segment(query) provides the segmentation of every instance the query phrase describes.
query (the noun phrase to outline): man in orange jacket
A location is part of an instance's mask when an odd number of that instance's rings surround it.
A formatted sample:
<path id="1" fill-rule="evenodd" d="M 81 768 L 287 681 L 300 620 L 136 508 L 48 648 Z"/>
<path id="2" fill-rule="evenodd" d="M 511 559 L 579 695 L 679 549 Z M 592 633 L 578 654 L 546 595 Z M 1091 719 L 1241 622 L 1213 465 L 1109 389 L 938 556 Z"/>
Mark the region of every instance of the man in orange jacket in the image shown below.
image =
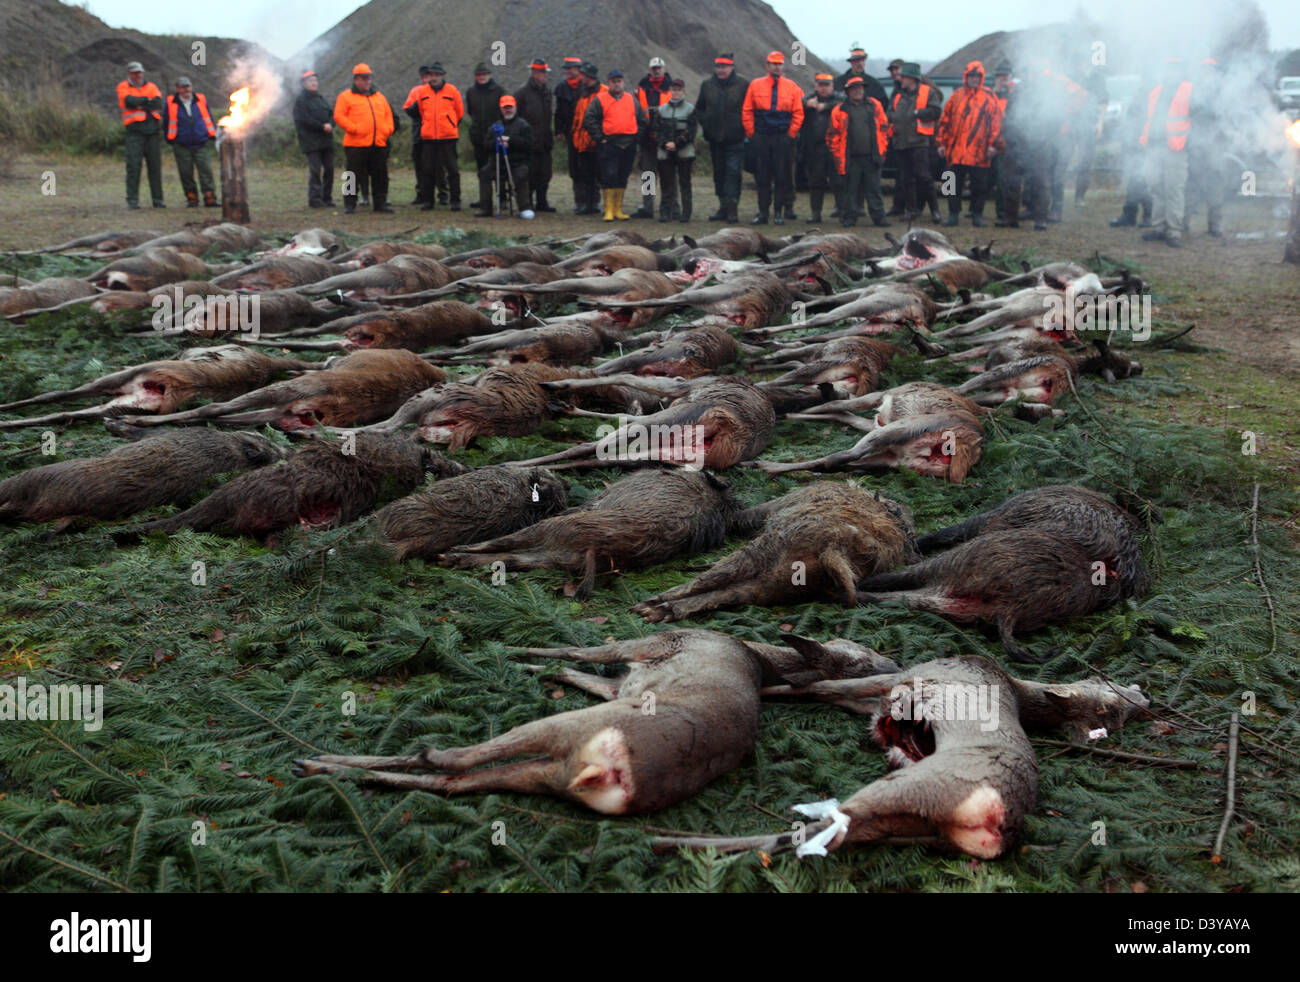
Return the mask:
<path id="1" fill-rule="evenodd" d="M 601 214 L 596 202 L 598 178 L 597 143 L 584 126 L 586 113 L 592 102 L 599 94 L 608 90 L 598 81 L 598 68 L 592 62 L 583 62 L 580 68 L 579 80 L 570 128 L 570 141 L 573 148 L 572 171 L 574 176 L 575 214 Z"/>
<path id="2" fill-rule="evenodd" d="M 138 198 L 142 160 L 147 166 L 152 201 L 154 208 L 164 208 L 161 166 L 161 139 L 163 99 L 161 92 L 153 82 L 145 83 L 142 63 L 133 61 L 127 65 L 127 79 L 118 83 L 116 90 L 118 104 L 126 134 L 126 199 L 128 209 L 139 209 Z"/>
<path id="3" fill-rule="evenodd" d="M 388 173 L 389 139 L 397 130 L 400 121 L 385 97 L 372 86 L 372 73 L 369 65 L 363 62 L 354 66 L 352 87 L 337 96 L 334 111 L 335 124 L 345 133 L 343 141 L 347 168 L 343 176 L 345 215 L 354 213 L 357 201 L 356 185 L 364 176 L 368 176 L 374 212 L 392 213 L 393 209 L 388 202 Z"/>
<path id="4" fill-rule="evenodd" d="M 422 139 L 418 106 L 413 112 L 421 89 L 427 86 L 432 78 L 428 65 L 420 65 L 417 71 L 419 83 L 411 88 L 402 108 L 413 120 L 412 151 L 412 166 L 416 179 L 416 190 L 412 205 L 424 205 L 426 198 L 422 165 Z"/>
<path id="5" fill-rule="evenodd" d="M 617 67 L 608 73 L 605 90 L 595 94 L 584 112 L 583 125 L 588 135 L 595 144 L 600 180 L 604 201 L 604 221 L 625 220 L 631 217 L 623 212 L 622 206 L 627 180 L 635 159 L 639 136 L 648 124 L 647 112 L 633 95 L 625 91 L 625 74 Z"/>
<path id="6" fill-rule="evenodd" d="M 774 220 L 774 224 L 785 224 L 780 207 L 783 202 L 791 201 L 793 196 L 791 162 L 794 144 L 804 117 L 802 89 L 792 81 L 783 77 L 784 57 L 780 51 L 772 51 L 767 58 L 767 75 L 754 80 L 749 84 L 742 107 L 742 122 L 746 135 L 755 145 L 755 174 L 758 187 L 758 212 L 751 224 L 767 224 L 774 188 L 778 207 Z"/>
<path id="7" fill-rule="evenodd" d="M 984 88 L 984 67 L 980 61 L 970 61 L 966 67 L 963 87 L 955 92 L 944 106 L 938 125 L 937 143 L 938 153 L 954 174 L 953 191 L 948 200 L 950 214 L 944 224 L 948 226 L 958 226 L 964 185 L 970 184 L 972 224 L 978 228 L 984 225 L 982 214 L 988 189 L 993 146 L 1000 135 L 1002 114 L 1001 103 L 992 92 Z"/>
<path id="8" fill-rule="evenodd" d="M 1174 248 L 1180 248 L 1185 220 L 1186 191 L 1189 173 L 1187 146 L 1191 129 L 1191 99 L 1193 84 L 1179 58 L 1167 58 L 1159 82 L 1147 95 L 1146 121 L 1138 142 L 1147 149 L 1150 166 L 1154 229 L 1143 234 L 1143 240 L 1162 241 Z"/>
<path id="9" fill-rule="evenodd" d="M 419 123 L 419 136 L 421 140 L 421 186 L 425 189 L 422 210 L 433 210 L 435 206 L 435 189 L 446 186 L 449 190 L 451 211 L 461 211 L 461 191 L 457 155 L 459 124 L 465 113 L 464 104 L 459 90 L 445 80 L 445 72 L 440 61 L 427 65 L 429 81 L 413 90 L 405 106 L 406 113 Z"/>

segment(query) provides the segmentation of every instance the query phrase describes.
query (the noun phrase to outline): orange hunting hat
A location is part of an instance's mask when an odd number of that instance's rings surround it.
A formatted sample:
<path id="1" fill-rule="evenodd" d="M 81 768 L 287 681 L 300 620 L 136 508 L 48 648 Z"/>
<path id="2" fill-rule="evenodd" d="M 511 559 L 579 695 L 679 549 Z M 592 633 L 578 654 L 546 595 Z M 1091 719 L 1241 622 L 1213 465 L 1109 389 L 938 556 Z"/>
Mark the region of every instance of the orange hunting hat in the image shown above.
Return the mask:
<path id="1" fill-rule="evenodd" d="M 715 59 L 715 65 L 730 65 L 734 64 L 734 59 L 732 53 L 724 53 L 719 55 Z"/>
<path id="2" fill-rule="evenodd" d="M 833 76 L 828 73 L 819 73 L 814 76 L 814 80 L 817 82 L 833 82 Z"/>
<path id="3" fill-rule="evenodd" d="M 309 77 L 314 77 L 318 74 L 316 72 L 311 70 L 303 71 L 300 77 L 301 79 L 305 79 Z"/>
<path id="4" fill-rule="evenodd" d="M 517 105 L 515 97 L 507 94 L 499 98 L 499 106 L 503 107 L 508 106 L 515 106 Z"/>
<path id="5" fill-rule="evenodd" d="M 370 66 L 363 62 L 355 65 L 352 70 L 352 74 L 355 76 L 360 75 L 371 75 L 372 73 Z"/>
<path id="6" fill-rule="evenodd" d="M 783 53 L 773 50 L 775 51 L 770 52 L 766 59 L 768 63 L 784 64 L 785 59 Z"/>

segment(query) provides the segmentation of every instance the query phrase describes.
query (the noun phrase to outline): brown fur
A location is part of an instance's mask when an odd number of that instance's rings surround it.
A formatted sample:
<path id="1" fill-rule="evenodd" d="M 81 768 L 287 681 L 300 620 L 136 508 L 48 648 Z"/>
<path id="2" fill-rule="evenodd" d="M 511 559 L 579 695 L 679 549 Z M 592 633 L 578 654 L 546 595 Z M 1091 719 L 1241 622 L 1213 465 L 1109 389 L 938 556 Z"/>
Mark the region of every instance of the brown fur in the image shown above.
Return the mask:
<path id="1" fill-rule="evenodd" d="M 879 384 L 881 373 L 897 350 L 894 346 L 878 340 L 857 336 L 851 336 L 804 349 L 782 353 L 797 356 L 799 351 L 808 350 L 812 359 L 759 387 L 767 391 L 785 386 L 816 387 L 830 386 L 837 398 L 854 398 L 875 391 Z M 823 396 L 815 401 L 825 401 Z"/>
<path id="2" fill-rule="evenodd" d="M 542 468 L 528 470 L 494 465 L 443 480 L 388 505 L 375 516 L 398 561 L 413 558 L 433 559 L 451 548 L 499 536 L 533 524 L 567 508 L 567 484 Z"/>
<path id="3" fill-rule="evenodd" d="M 656 252 L 642 246 L 630 245 L 611 246 L 596 253 L 581 253 L 557 263 L 556 267 L 576 276 L 607 276 L 621 269 L 630 268 L 653 271 L 660 269 L 660 258 Z"/>
<path id="4" fill-rule="evenodd" d="M 673 333 L 663 340 L 655 342 L 646 348 L 602 363 L 597 370 L 597 374 L 604 375 L 626 372 L 646 376 L 660 375 L 671 377 L 693 378 L 711 373 L 733 362 L 739 351 L 739 345 L 729 333 L 718 327 L 706 326 Z"/>
<path id="5" fill-rule="evenodd" d="M 444 262 L 449 266 L 462 264 L 478 269 L 507 267 L 523 262 L 533 262 L 546 265 L 550 265 L 559 261 L 559 256 L 546 246 L 515 245 L 511 246 L 483 248 L 446 257 Z"/>
<path id="6" fill-rule="evenodd" d="M 273 333 L 302 325 L 318 323 L 325 318 L 325 313 L 308 298 L 291 290 L 268 290 L 257 294 L 257 321 L 259 332 Z M 184 326 L 186 332 L 196 337 L 210 338 L 242 333 L 241 328 L 248 328 L 226 313 L 211 309 L 206 304 L 187 315 Z"/>
<path id="7" fill-rule="evenodd" d="M 446 259 L 450 251 L 438 244 L 422 244 L 410 241 L 375 241 L 344 253 L 335 258 L 335 263 L 354 263 L 361 269 L 385 262 L 399 255 L 409 255 L 438 260 Z"/>
<path id="8" fill-rule="evenodd" d="M 387 310 L 372 314 L 363 314 L 337 322 L 333 326 L 342 332 L 342 346 L 345 350 L 397 348 L 420 352 L 433 345 L 454 344 L 468 337 L 485 334 L 495 329 L 491 319 L 480 311 L 458 300 L 432 302 L 404 310 Z"/>
<path id="9" fill-rule="evenodd" d="M 87 396 L 112 394 L 117 397 L 102 405 L 67 415 L 72 419 L 119 413 L 126 409 L 171 413 L 196 398 L 226 400 L 265 385 L 278 374 L 315 370 L 320 364 L 267 356 L 236 344 L 210 348 L 189 349 L 179 358 L 146 363 L 113 373 L 74 389 L 52 392 L 1 406 L 2 410 Z M 17 428 L 23 425 L 39 425 L 64 421 L 57 415 L 26 420 L 0 421 L 0 428 Z"/>
<path id="10" fill-rule="evenodd" d="M 387 261 L 362 269 L 333 276 L 299 287 L 300 292 L 316 295 L 338 291 L 360 298 L 375 298 L 415 292 L 444 286 L 458 278 L 451 269 L 438 260 L 410 255 L 399 255 Z"/>
<path id="11" fill-rule="evenodd" d="M 149 239 L 141 243 L 138 248 L 143 249 L 166 247 L 200 257 L 212 249 L 228 253 L 239 252 L 257 248 L 261 241 L 261 236 L 247 227 L 231 223 L 223 223 L 199 228 L 189 228 L 173 233 Z"/>
<path id="12" fill-rule="evenodd" d="M 446 373 L 405 350 L 363 350 L 344 356 L 327 369 L 266 386 L 227 402 L 214 403 L 181 413 L 129 419 L 138 426 L 212 419 L 230 423 L 265 422 L 286 430 L 311 429 L 319 425 L 339 427 L 359 426 L 389 417 L 412 395 L 446 378 Z"/>
<path id="13" fill-rule="evenodd" d="M 893 573 L 883 574 L 860 582 L 859 602 L 894 600 L 962 622 L 982 619 L 994 624 L 1009 656 L 1018 660 L 1038 660 L 1015 642 L 1015 633 L 1070 620 L 1147 591 L 1151 585 L 1137 540 L 1138 523 L 1102 496 L 1082 488 L 1052 487 L 1012 498 L 991 513 L 927 537 L 927 547 L 960 541 L 954 548 Z"/>
<path id="14" fill-rule="evenodd" d="M 410 440 L 375 434 L 357 434 L 350 453 L 347 446 L 321 441 L 309 441 L 283 464 L 243 476 L 227 484 L 191 508 L 172 517 L 143 524 L 116 537 L 121 545 L 154 531 L 171 533 L 183 528 L 231 536 L 248 535 L 265 541 L 293 525 L 315 528 L 335 527 L 353 522 L 385 499 L 409 492 L 423 480 L 427 469 L 441 476 L 464 472 L 462 467 Z"/>
<path id="15" fill-rule="evenodd" d="M 631 611 L 654 623 L 702 615 L 719 608 L 751 604 L 770 606 L 786 603 L 816 601 L 828 596 L 850 605 L 856 603 L 856 582 L 864 576 L 895 567 L 914 551 L 910 514 L 900 505 L 844 483 L 818 482 L 795 490 L 742 514 L 734 525 L 741 528 L 761 524 L 761 534 L 752 542 L 720 561 L 693 581 L 671 589 L 634 606 Z"/>
<path id="16" fill-rule="evenodd" d="M 0 315 L 9 316 L 51 307 L 76 299 L 94 297 L 97 292 L 94 286 L 83 279 L 71 277 L 53 277 L 38 281 L 30 286 L 0 289 Z"/>
<path id="17" fill-rule="evenodd" d="M 728 523 L 739 509 L 726 484 L 705 471 L 638 471 L 614 483 L 590 502 L 515 533 L 447 552 L 439 560 L 442 565 L 465 570 L 502 560 L 512 569 L 560 568 L 583 576 L 576 595 L 581 599 L 589 595 L 598 572 L 639 568 L 660 562 L 679 554 L 692 554 L 721 546 Z"/>
<path id="18" fill-rule="evenodd" d="M 280 450 L 262 436 L 249 433 L 226 433 L 205 429 L 189 429 L 158 434 L 116 449 L 100 457 L 63 461 L 34 468 L 0 482 L 0 521 L 44 522 L 85 517 L 104 520 L 117 519 L 157 505 L 183 503 L 215 476 L 262 466 L 280 458 Z"/>
<path id="19" fill-rule="evenodd" d="M 292 289 L 321 280 L 339 273 L 339 267 L 333 262 L 320 256 L 308 255 L 284 255 L 269 257 L 216 277 L 211 281 L 216 285 L 235 290 L 260 292 Z"/>
<path id="20" fill-rule="evenodd" d="M 162 285 L 183 280 L 199 278 L 209 273 L 208 265 L 195 256 L 168 247 L 148 249 L 138 254 L 116 260 L 85 277 L 88 282 L 103 289 L 108 289 L 145 292 Z"/>
<path id="21" fill-rule="evenodd" d="M 609 702 L 524 724 L 479 745 L 443 750 L 430 747 L 407 757 L 386 758 L 329 756 L 295 762 L 298 776 L 342 772 L 359 780 L 403 788 L 416 788 L 443 794 L 496 791 L 551 794 L 606 814 L 639 814 L 658 810 L 694 795 L 715 778 L 739 765 L 751 754 L 758 734 L 760 666 L 754 652 L 741 641 L 714 632 L 675 631 L 589 649 L 527 649 L 529 656 L 598 663 L 622 662 L 630 666 L 624 677 L 611 679 L 564 669 L 558 677 L 602 696 Z M 474 770 L 515 756 L 531 759 Z M 393 773 L 406 770 L 451 772 L 411 774 Z"/>

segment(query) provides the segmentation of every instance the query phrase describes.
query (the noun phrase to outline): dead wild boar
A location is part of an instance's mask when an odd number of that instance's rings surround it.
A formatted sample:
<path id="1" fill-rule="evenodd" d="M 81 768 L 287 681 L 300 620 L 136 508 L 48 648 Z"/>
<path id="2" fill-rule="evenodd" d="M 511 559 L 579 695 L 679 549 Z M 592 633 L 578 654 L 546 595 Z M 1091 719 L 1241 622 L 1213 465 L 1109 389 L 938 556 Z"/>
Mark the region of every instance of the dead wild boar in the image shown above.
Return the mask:
<path id="1" fill-rule="evenodd" d="M 899 570 L 866 578 L 859 583 L 858 603 L 899 602 L 912 609 L 936 613 L 963 624 L 983 620 L 994 625 L 1008 657 L 1018 661 L 1044 661 L 1017 643 L 1015 635 L 1073 619 L 1110 606 L 1124 598 L 1139 595 L 1149 583 L 1144 570 L 1125 576 L 1119 567 L 1138 550 L 1130 535 L 1080 536 L 1065 522 L 989 531 L 946 551 Z"/>
<path id="2" fill-rule="evenodd" d="M 229 433 L 197 428 L 155 434 L 118 448 L 100 457 L 61 461 L 31 469 L 0 481 L 0 522 L 58 522 L 60 531 L 80 518 L 114 520 L 162 504 L 183 504 L 215 476 L 262 467 L 281 458 L 281 450 L 262 436 L 250 433 Z"/>
<path id="3" fill-rule="evenodd" d="M 769 854 L 797 844 L 799 856 L 820 855 L 844 845 L 894 838 L 933 837 L 940 848 L 984 859 L 995 859 L 1013 846 L 1022 834 L 1024 818 L 1037 805 L 1038 765 L 1024 728 L 1064 727 L 1074 738 L 1099 728 L 1118 729 L 1127 719 L 1149 708 L 1150 699 L 1138 686 L 1118 687 L 1098 679 L 1049 685 L 1015 679 L 984 658 L 939 658 L 890 675 L 815 682 L 808 686 L 766 689 L 764 694 L 807 695 L 871 716 L 870 735 L 885 751 L 894 772 L 867 785 L 842 804 L 834 800 L 795 808 L 815 820 L 797 841 L 793 834 L 728 838 L 706 837 L 656 838 L 656 848 L 713 848 L 726 852 L 760 849 Z M 949 705 L 961 705 L 962 711 L 946 711 Z"/>
<path id="4" fill-rule="evenodd" d="M 25 419 L 0 421 L 0 429 L 13 429 L 125 414 L 128 410 L 171 413 L 196 398 L 227 400 L 265 385 L 278 375 L 318 370 L 323 364 L 268 356 L 236 344 L 207 348 L 193 348 L 182 352 L 179 358 L 150 362 L 120 370 L 73 389 L 55 391 L 0 406 L 0 412 L 24 406 L 91 396 L 114 395 L 112 400 L 89 408 Z"/>
<path id="5" fill-rule="evenodd" d="M 856 603 L 856 581 L 874 572 L 890 569 L 915 555 L 910 511 L 897 503 L 843 483 L 817 481 L 741 514 L 735 523 L 738 528 L 761 525 L 759 537 L 690 582 L 668 590 L 633 607 L 631 611 L 652 622 L 677 620 L 704 614 L 725 607 L 752 604 L 770 606 L 831 598 L 851 606 Z"/>
<path id="6" fill-rule="evenodd" d="M 336 291 L 359 298 L 382 298 L 390 295 L 405 294 L 444 286 L 456 279 L 457 275 L 439 260 L 410 255 L 399 255 L 387 261 L 362 269 L 342 273 L 298 287 L 299 292 L 311 295 L 319 295 Z"/>
<path id="7" fill-rule="evenodd" d="M 337 274 L 340 268 L 333 262 L 320 256 L 305 254 L 271 256 L 215 277 L 213 283 L 233 290 L 254 292 L 288 290 L 319 281 Z"/>
<path id="8" fill-rule="evenodd" d="M 489 466 L 442 480 L 390 504 L 377 513 L 375 521 L 398 560 L 417 558 L 432 560 L 452 548 L 514 532 L 567 509 L 567 484 L 543 468 L 529 470 L 500 466 Z"/>
<path id="9" fill-rule="evenodd" d="M 606 383 L 654 392 L 654 382 L 665 382 L 665 391 L 686 390 L 667 408 L 653 414 L 630 418 L 601 440 L 581 444 L 570 449 L 517 464 L 521 466 L 547 465 L 557 469 L 640 465 L 650 461 L 721 470 L 757 456 L 767 447 L 775 422 L 775 413 L 768 397 L 752 383 L 743 378 L 704 376 L 687 382 L 649 377 L 618 375 L 601 377 Z M 562 390 L 571 383 L 557 383 L 550 387 Z M 575 383 L 577 389 L 591 384 L 595 380 Z"/>
<path id="10" fill-rule="evenodd" d="M 210 404 L 182 412 L 149 417 L 131 417 L 127 421 L 142 426 L 210 420 L 223 424 L 268 423 L 286 431 L 313 429 L 319 425 L 338 427 L 359 426 L 389 417 L 412 395 L 446 378 L 446 373 L 405 350 L 361 350 L 331 361 L 325 369 L 267 385 L 229 401 Z"/>
<path id="11" fill-rule="evenodd" d="M 502 561 L 509 569 L 526 570 L 542 568 L 563 569 L 582 577 L 576 593 L 580 600 L 590 595 L 598 572 L 616 572 L 653 565 L 680 554 L 692 554 L 719 547 L 725 538 L 727 526 L 740 510 L 726 483 L 707 471 L 674 470 L 638 471 L 609 486 L 590 502 L 511 534 L 450 550 L 438 558 L 441 565 L 465 570 Z"/>
<path id="12" fill-rule="evenodd" d="M 1020 399 L 1022 409 L 1037 413 L 1040 417 L 1055 414 L 1050 407 L 1061 394 L 1072 390 L 1078 377 L 1078 365 L 1075 359 L 1054 341 L 1044 338 L 1016 344 L 1004 342 L 989 353 L 985 371 L 956 387 L 956 391 L 985 406 L 995 406 Z"/>
<path id="13" fill-rule="evenodd" d="M 146 249 L 138 254 L 115 260 L 85 277 L 86 282 L 103 289 L 145 292 L 164 284 L 201 278 L 211 271 L 207 264 L 191 254 L 166 247 Z"/>
<path id="14" fill-rule="evenodd" d="M 1143 523 L 1130 512 L 1100 493 L 1076 485 L 1048 485 L 1017 494 L 990 510 L 949 527 L 927 534 L 918 540 L 919 551 L 926 553 L 960 544 L 985 533 L 1029 529 L 1059 532 L 1106 562 L 1108 570 L 1113 571 L 1126 597 L 1145 595 L 1153 585 L 1139 546 Z"/>
<path id="15" fill-rule="evenodd" d="M 171 533 L 186 528 L 228 536 L 249 536 L 272 544 L 285 529 L 296 526 L 313 529 L 336 527 L 351 523 L 386 500 L 411 491 L 423 481 L 427 470 L 439 477 L 463 473 L 466 468 L 411 440 L 376 434 L 356 434 L 350 442 L 308 441 L 279 466 L 265 468 L 230 481 L 189 509 L 171 517 L 148 522 L 114 535 L 118 545 L 132 544 L 151 532 Z"/>

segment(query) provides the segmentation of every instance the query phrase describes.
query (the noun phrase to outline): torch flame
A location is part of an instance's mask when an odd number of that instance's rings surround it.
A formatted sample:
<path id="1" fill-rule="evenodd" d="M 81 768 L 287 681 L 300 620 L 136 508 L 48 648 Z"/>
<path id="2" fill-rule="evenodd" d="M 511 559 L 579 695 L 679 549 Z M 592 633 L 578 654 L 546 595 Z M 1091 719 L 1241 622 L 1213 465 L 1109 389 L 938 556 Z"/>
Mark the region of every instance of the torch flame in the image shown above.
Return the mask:
<path id="1" fill-rule="evenodd" d="M 245 124 L 248 118 L 246 112 L 250 99 L 250 88 L 246 86 L 231 94 L 229 114 L 218 119 L 217 125 L 233 130 L 238 130 Z"/>
<path id="2" fill-rule="evenodd" d="M 1286 134 L 1293 144 L 1300 147 L 1300 118 L 1290 124 L 1286 130 Z"/>

